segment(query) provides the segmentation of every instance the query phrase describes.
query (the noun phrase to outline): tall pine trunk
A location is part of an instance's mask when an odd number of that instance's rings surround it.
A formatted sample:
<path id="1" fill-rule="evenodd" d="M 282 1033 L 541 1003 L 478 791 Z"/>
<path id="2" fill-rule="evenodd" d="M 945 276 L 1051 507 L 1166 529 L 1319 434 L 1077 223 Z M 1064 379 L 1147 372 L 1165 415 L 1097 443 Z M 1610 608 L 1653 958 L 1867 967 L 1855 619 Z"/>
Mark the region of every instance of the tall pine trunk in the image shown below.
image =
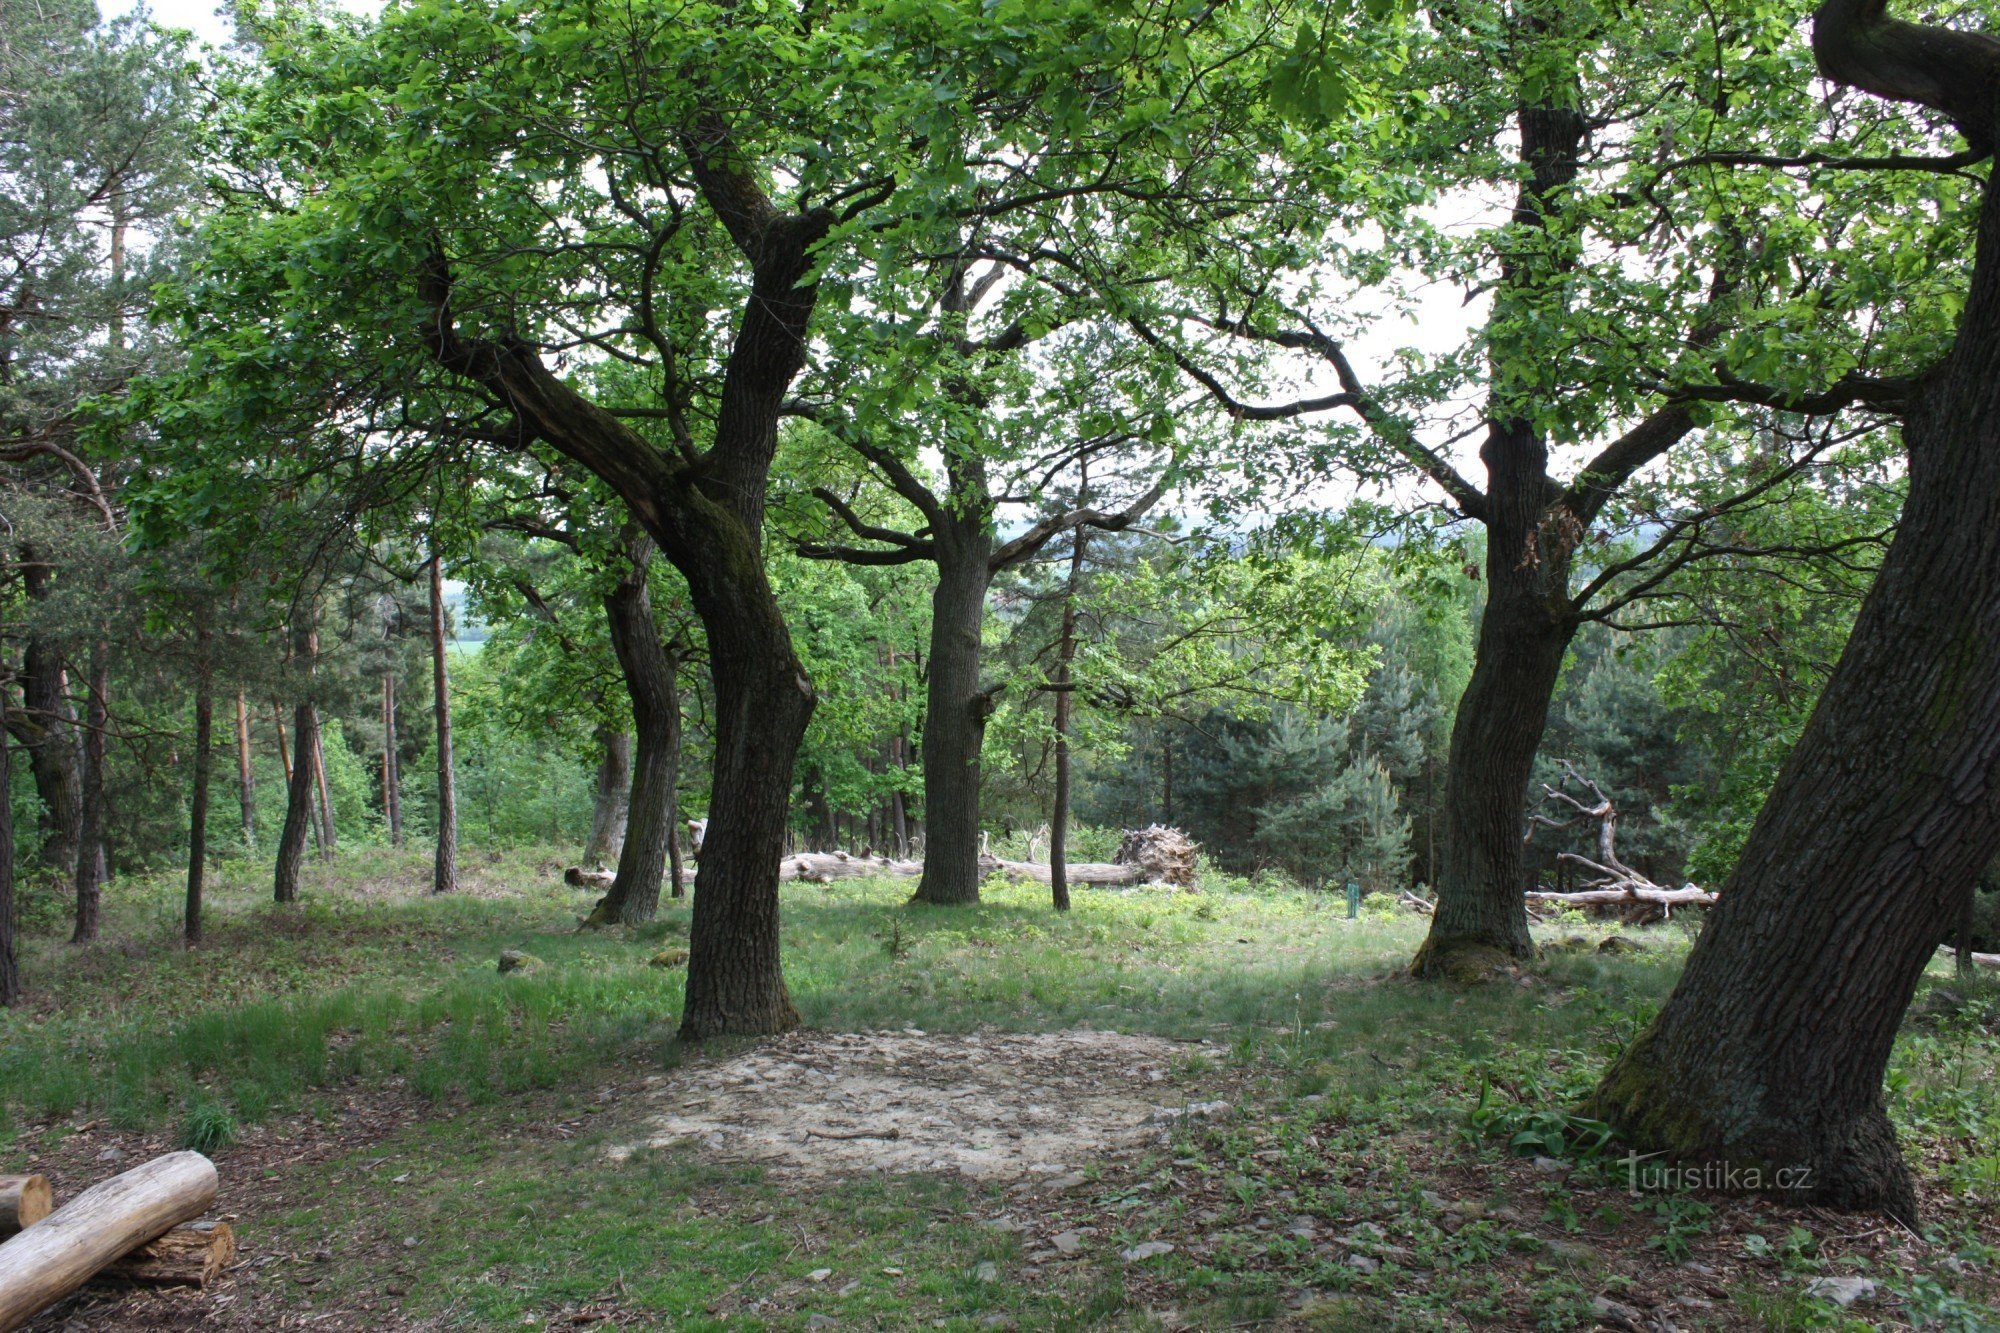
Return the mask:
<path id="1" fill-rule="evenodd" d="M 400 792 L 401 781 L 399 744 L 398 707 L 394 671 L 384 672 L 383 682 L 382 722 L 384 735 L 382 758 L 384 815 L 392 847 L 401 847 L 404 841 Z"/>
<path id="2" fill-rule="evenodd" d="M 237 757 L 242 840 L 246 852 L 253 852 L 256 846 L 255 803 L 250 722 L 245 693 L 239 689 L 235 696 L 236 746 Z"/>
<path id="3" fill-rule="evenodd" d="M 1912 1220 L 1917 1197 L 1883 1104 L 1883 1077 L 1901 1018 L 1927 962 L 1959 912 L 1967 889 L 2000 848 L 2000 193 L 1986 189 L 1972 283 L 1952 356 L 1920 381 L 1904 425 L 1910 485 L 1899 528 L 1837 666 L 1767 801 L 1665 1008 L 1604 1076 L 1595 1109 L 1636 1144 L 1756 1173 L 1751 1186 L 1843 1208 L 1879 1208 Z M 1944 51 L 1925 58 L 1948 73 Z"/>
<path id="4" fill-rule="evenodd" d="M 11 799 L 0 799 L 0 1007 L 10 1007 L 20 999 L 23 989 L 17 956 L 18 918 L 15 893 L 14 823 Z M 11 792 L 12 758 L 8 740 L 9 705 L 8 696 L 11 686 L 0 681 L 0 794 Z"/>
<path id="5" fill-rule="evenodd" d="M 42 636 L 31 635 L 24 650 L 22 672 L 23 708 L 9 717 L 10 729 L 28 752 L 31 775 L 43 809 L 40 860 L 67 878 L 75 874 L 82 816 L 81 747 L 77 716 L 69 698 L 67 676 L 59 650 Z M 48 575 L 29 560 L 23 579 L 31 597 L 46 595 Z"/>
<path id="6" fill-rule="evenodd" d="M 981 687 L 981 633 L 991 573 L 992 538 L 982 522 L 953 522 L 939 528 L 933 536 L 938 579 L 933 598 L 926 719 L 922 741 L 926 838 L 924 870 L 912 901 L 943 905 L 978 904 L 981 876 L 979 865 L 981 753 L 985 728 L 993 706 L 992 695 Z"/>
<path id="7" fill-rule="evenodd" d="M 89 674 L 87 709 L 82 748 L 81 781 L 82 803 L 75 875 L 76 897 L 73 943 L 95 940 L 99 930 L 102 892 L 107 870 L 105 839 L 106 808 L 105 777 L 109 679 L 108 644 L 101 639 L 92 645 Z"/>
<path id="8" fill-rule="evenodd" d="M 429 564 L 429 628 L 432 652 L 437 761 L 438 813 L 432 894 L 455 892 L 458 886 L 457 867 L 457 808 L 448 676 L 445 612 L 440 559 L 434 549 Z"/>
<path id="9" fill-rule="evenodd" d="M 596 733 L 600 754 L 594 791 L 592 827 L 581 859 L 585 865 L 602 865 L 620 856 L 625 841 L 632 784 L 632 736 L 600 724 Z"/>
<path id="10" fill-rule="evenodd" d="M 314 782 L 316 827 L 319 840 L 319 857 L 324 862 L 332 862 L 336 851 L 336 834 L 326 769 L 324 742 L 324 728 L 316 725 L 312 737 L 311 756 Z"/>
<path id="11" fill-rule="evenodd" d="M 200 944 L 202 933 L 202 903 L 207 842 L 207 828 L 213 753 L 213 681 L 205 661 L 197 670 L 195 701 L 195 739 L 193 781 L 190 804 L 188 859 L 184 919 L 184 943 L 191 948 Z"/>

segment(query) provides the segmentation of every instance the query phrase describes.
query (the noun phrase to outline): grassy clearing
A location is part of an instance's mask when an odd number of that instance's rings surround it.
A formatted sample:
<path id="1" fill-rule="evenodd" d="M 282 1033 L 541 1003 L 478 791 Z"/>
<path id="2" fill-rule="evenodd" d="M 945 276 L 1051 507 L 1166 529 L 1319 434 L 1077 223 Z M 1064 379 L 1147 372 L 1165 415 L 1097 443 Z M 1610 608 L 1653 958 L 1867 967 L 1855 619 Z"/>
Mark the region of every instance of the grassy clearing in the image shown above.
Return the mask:
<path id="1" fill-rule="evenodd" d="M 0 1105 L 7 1115 L 8 1161 L 86 1164 L 108 1132 L 141 1151 L 182 1141 L 216 1153 L 227 1181 L 246 1178 L 244 1312 L 338 1311 L 477 1328 L 611 1319 L 640 1326 L 1068 1327 L 1591 1328 L 1599 1301 L 1691 1295 L 1715 1311 L 1683 1328 L 1990 1327 L 2000 1175 L 2000 997 L 1981 990 L 1926 1007 L 1897 1051 L 1890 1102 L 1936 1207 L 1931 1236 L 1854 1239 L 1835 1224 L 1753 1203 L 1627 1193 L 1615 1162 L 1581 1150 L 1565 1109 L 1667 994 L 1688 940 L 1677 926 L 1648 931 L 1639 954 L 1596 953 L 1603 927 L 1564 924 L 1583 946 L 1555 950 L 1521 983 L 1453 991 L 1399 979 L 1422 923 L 1386 912 L 1349 922 L 1338 899 L 1291 892 L 1085 894 L 1066 919 L 1048 911 L 1040 889 L 994 886 L 980 910 L 911 908 L 899 882 L 786 887 L 788 980 L 808 1025 L 828 1029 L 1049 1030 L 1077 1025 L 1207 1042 L 1184 1061 L 1188 1086 L 1224 1090 L 1236 1109 L 1057 1197 L 932 1176 L 859 1177 L 805 1192 L 682 1146 L 606 1163 L 604 1146 L 631 1139 L 639 1083 L 674 1066 L 681 972 L 649 963 L 686 931 L 682 904 L 641 932 L 577 933 L 586 902 L 534 856 L 476 863 L 472 892 L 451 901 L 424 897 L 422 859 L 374 856 L 324 871 L 301 908 L 267 907 L 260 873 L 215 888 L 211 946 L 191 954 L 173 944 L 171 885 L 120 887 L 103 944 L 86 950 L 37 939 L 26 958 L 38 1003 L 0 1018 Z M 1882 1287 L 1864 1322 L 1804 1293 L 1811 1277 L 1862 1273 Z M 544 961 L 531 975 L 498 975 L 494 959 L 512 947 Z M 1067 1227 L 1086 1238 L 1081 1257 L 1051 1257 L 1047 1237 Z M 380 1129 L 357 1109 L 393 1102 L 413 1109 Z M 1175 1250 L 1128 1264 L 1118 1251 L 1148 1239 Z M 1560 1173 L 1531 1168 L 1521 1152 L 1574 1158 Z"/>

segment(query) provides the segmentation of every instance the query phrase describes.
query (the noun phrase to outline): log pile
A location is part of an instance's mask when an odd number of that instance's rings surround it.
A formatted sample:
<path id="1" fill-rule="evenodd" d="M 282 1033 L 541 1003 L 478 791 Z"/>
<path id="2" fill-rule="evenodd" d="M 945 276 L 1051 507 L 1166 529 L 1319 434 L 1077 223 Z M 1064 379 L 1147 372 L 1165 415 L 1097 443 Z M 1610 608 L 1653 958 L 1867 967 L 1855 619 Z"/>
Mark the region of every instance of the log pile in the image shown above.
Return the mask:
<path id="1" fill-rule="evenodd" d="M 48 1209 L 53 1200 L 44 1177 L 0 1177 L 0 1192 L 12 1200 L 13 1216 L 25 1223 L 0 1246 L 0 1333 L 21 1327 L 45 1309 L 89 1283 L 205 1286 L 235 1260 L 235 1238 L 227 1222 L 195 1223 L 215 1200 L 219 1181 L 213 1164 L 199 1153 L 177 1151 L 94 1185 L 60 1208 Z"/>

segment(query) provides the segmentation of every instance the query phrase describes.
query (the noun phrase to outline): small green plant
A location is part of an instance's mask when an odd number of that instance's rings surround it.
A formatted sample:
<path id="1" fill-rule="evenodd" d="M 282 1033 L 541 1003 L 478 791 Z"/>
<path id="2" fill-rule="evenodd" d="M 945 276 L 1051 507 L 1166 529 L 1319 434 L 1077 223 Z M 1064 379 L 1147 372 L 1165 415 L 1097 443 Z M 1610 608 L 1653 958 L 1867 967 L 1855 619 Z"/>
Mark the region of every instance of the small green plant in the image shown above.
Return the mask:
<path id="1" fill-rule="evenodd" d="M 221 1102 L 204 1094 L 190 1101 L 183 1116 L 178 1136 L 181 1147 L 210 1156 L 236 1139 L 239 1125 L 230 1109 Z"/>
<path id="2" fill-rule="evenodd" d="M 1654 1213 L 1662 1222 L 1662 1232 L 1646 1240 L 1647 1247 L 1660 1250 L 1666 1257 L 1678 1263 L 1692 1254 L 1692 1241 L 1708 1232 L 1713 1211 L 1710 1206 L 1684 1195 L 1662 1194 L 1646 1199 L 1641 1207 Z"/>

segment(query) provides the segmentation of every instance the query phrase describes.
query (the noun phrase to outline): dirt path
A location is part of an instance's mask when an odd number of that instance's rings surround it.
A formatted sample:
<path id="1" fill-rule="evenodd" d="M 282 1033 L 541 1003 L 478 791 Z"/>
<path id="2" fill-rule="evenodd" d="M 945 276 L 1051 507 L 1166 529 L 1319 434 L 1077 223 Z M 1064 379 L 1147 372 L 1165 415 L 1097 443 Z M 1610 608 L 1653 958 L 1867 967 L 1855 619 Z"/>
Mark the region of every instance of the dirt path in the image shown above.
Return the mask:
<path id="1" fill-rule="evenodd" d="M 616 1161 L 638 1148 L 690 1143 L 723 1160 L 757 1163 L 780 1175 L 812 1177 L 869 1172 L 956 1172 L 981 1180 L 1067 1175 L 1162 1141 L 1167 1127 L 1188 1110 L 1175 1074 L 1197 1047 L 1156 1038 L 1086 1030 L 1039 1034 L 982 1033 L 939 1037 L 912 1029 L 892 1033 L 795 1033 L 733 1058 L 653 1077 L 645 1093 L 660 1103 L 645 1139 L 609 1150 Z"/>

